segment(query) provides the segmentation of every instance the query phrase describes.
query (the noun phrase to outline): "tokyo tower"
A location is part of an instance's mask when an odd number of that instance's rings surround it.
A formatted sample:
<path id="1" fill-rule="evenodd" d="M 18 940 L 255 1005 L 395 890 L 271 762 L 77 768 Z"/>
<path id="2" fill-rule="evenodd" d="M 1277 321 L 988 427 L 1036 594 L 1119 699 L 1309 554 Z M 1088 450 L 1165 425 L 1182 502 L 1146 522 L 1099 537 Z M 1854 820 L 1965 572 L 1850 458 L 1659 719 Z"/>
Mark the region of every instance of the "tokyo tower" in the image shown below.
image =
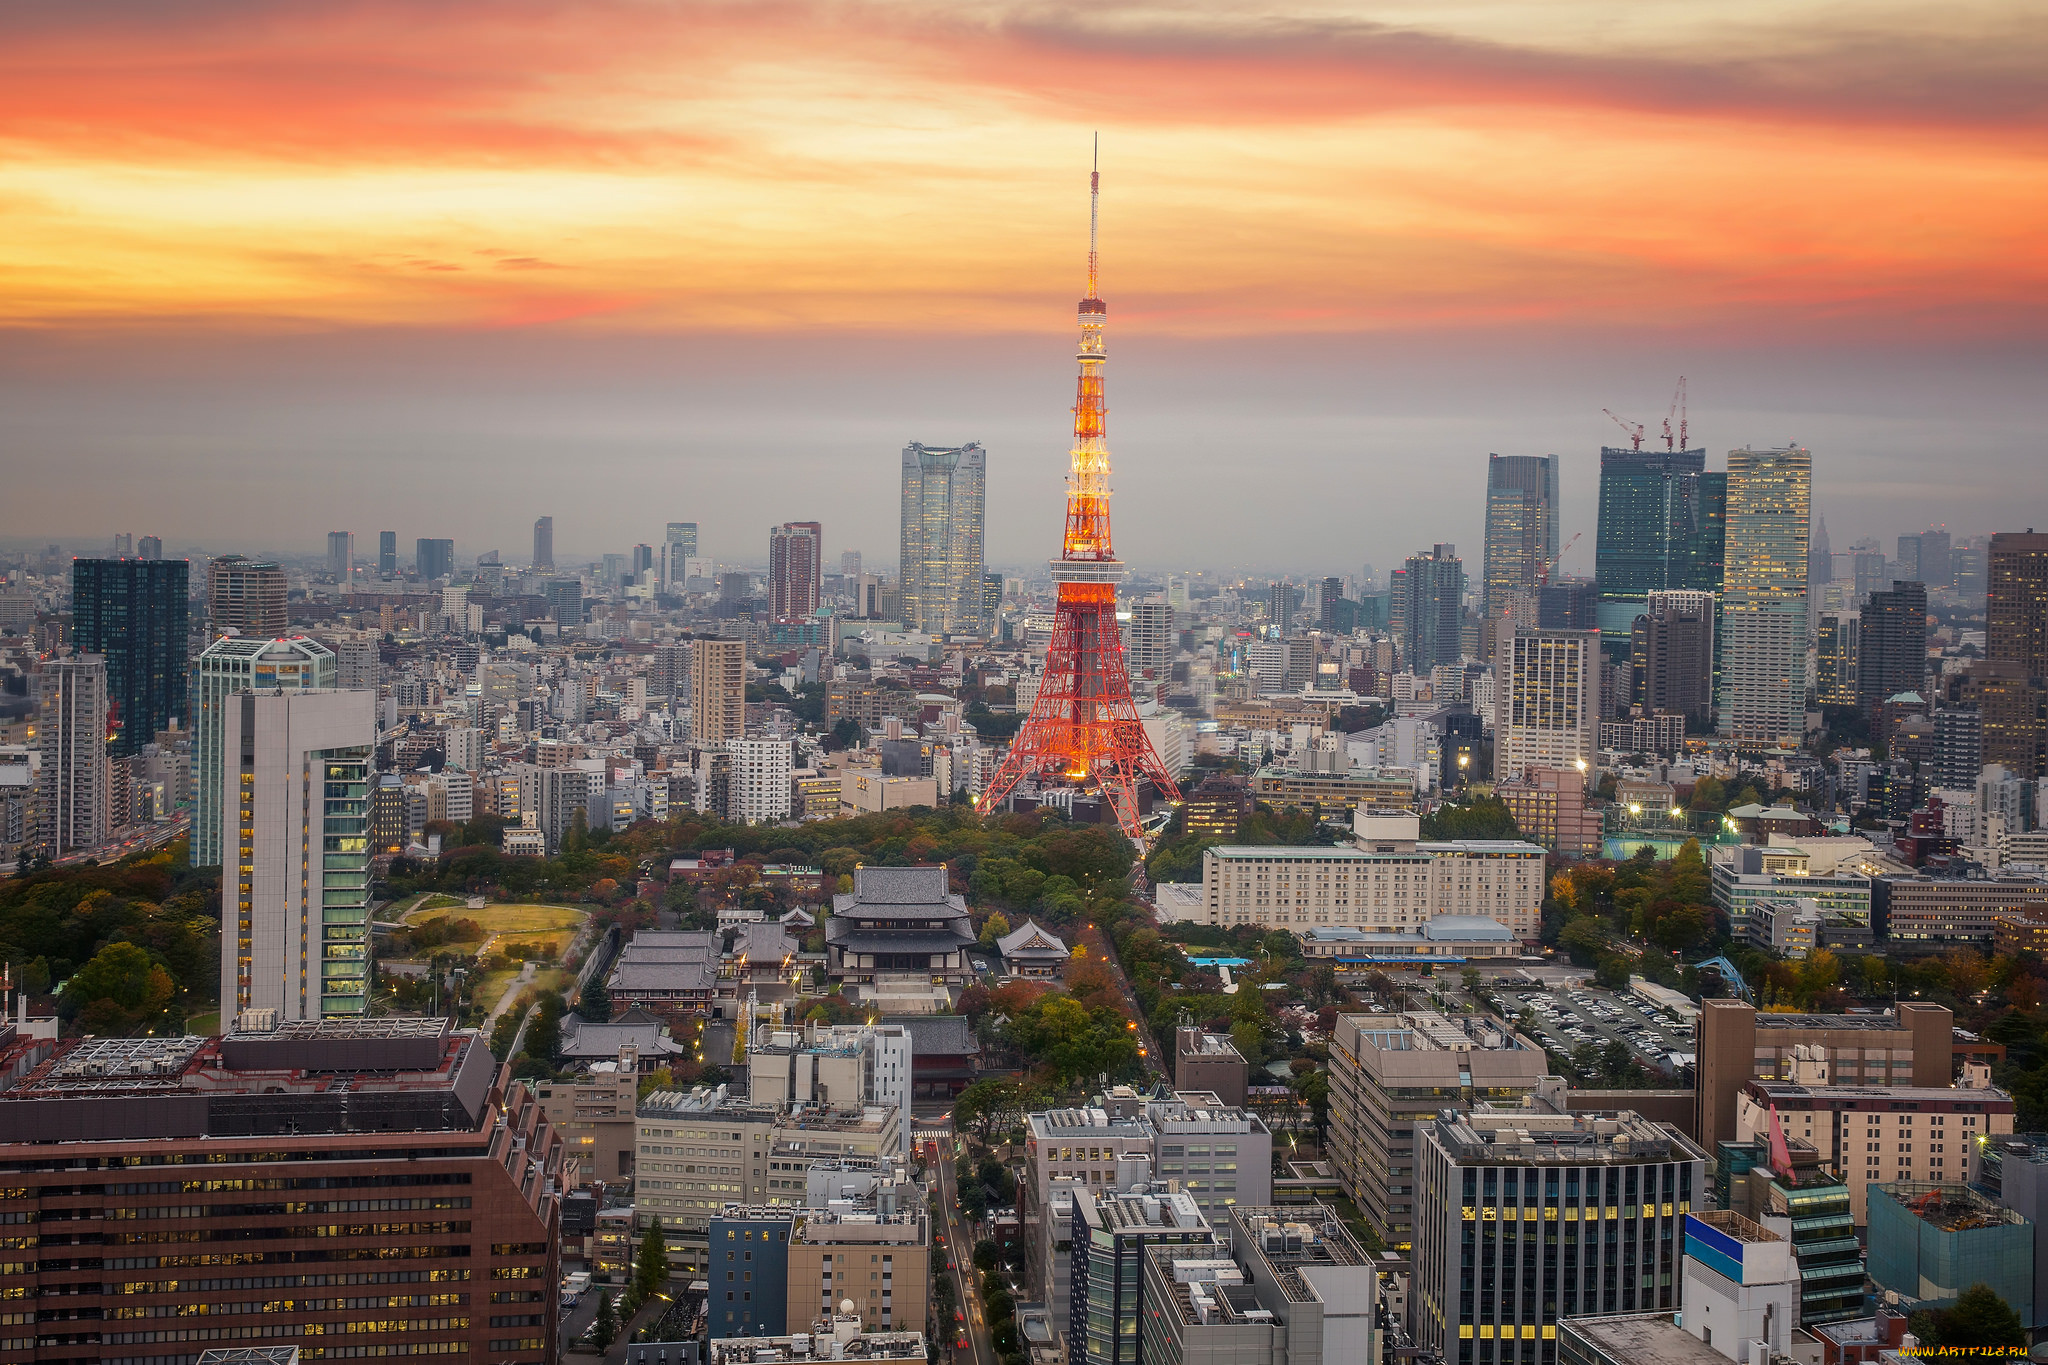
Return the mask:
<path id="1" fill-rule="evenodd" d="M 1116 611 L 1116 588 L 1124 570 L 1113 554 L 1109 511 L 1109 473 L 1104 386 L 1106 304 L 1098 295 L 1099 170 L 1092 169 L 1087 294 L 1078 304 L 1079 374 L 1062 555 L 1050 565 L 1058 591 L 1055 618 L 1042 679 L 1032 710 L 978 807 L 985 813 L 999 806 L 1024 777 L 1035 777 L 1041 785 L 1099 790 L 1127 838 L 1143 843 L 1136 791 L 1140 778 L 1149 778 L 1162 794 L 1177 801 L 1180 792 L 1147 739 L 1132 696 Z"/>

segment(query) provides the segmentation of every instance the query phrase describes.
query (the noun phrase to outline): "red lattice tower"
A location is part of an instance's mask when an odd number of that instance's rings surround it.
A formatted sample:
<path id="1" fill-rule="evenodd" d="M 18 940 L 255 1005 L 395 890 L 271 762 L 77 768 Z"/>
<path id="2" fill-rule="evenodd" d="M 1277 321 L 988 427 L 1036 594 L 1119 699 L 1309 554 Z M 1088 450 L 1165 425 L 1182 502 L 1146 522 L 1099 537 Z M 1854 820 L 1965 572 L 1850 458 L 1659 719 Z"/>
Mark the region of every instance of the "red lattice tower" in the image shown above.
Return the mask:
<path id="1" fill-rule="evenodd" d="M 1124 568 L 1113 556 L 1109 511 L 1109 473 L 1104 386 L 1106 304 L 1099 298 L 1097 240 L 1100 171 L 1092 171 L 1087 294 L 1077 307 L 1080 333 L 1078 386 L 1062 557 L 1051 564 L 1058 601 L 1043 676 L 1030 714 L 979 805 L 984 813 L 998 807 L 1025 776 L 1037 778 L 1042 785 L 1095 788 L 1111 806 L 1120 829 L 1135 842 L 1144 842 L 1136 795 L 1139 778 L 1149 778 L 1161 793 L 1177 801 L 1180 792 L 1147 739 L 1132 696 L 1116 611 L 1116 589 Z"/>

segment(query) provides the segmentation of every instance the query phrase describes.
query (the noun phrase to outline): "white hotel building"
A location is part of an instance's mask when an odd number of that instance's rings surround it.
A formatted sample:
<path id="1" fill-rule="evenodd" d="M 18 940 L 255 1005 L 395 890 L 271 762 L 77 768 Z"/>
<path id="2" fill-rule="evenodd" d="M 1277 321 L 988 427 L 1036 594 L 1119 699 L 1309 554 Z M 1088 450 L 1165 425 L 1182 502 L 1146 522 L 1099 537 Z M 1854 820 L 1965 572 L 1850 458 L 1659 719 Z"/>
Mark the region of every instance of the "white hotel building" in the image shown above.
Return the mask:
<path id="1" fill-rule="evenodd" d="M 1249 923 L 1301 933 L 1319 927 L 1352 927 L 1369 934 L 1414 935 L 1440 916 L 1480 916 L 1498 921 L 1524 942 L 1537 939 L 1546 880 L 1544 848 L 1515 839 L 1418 843 L 1419 819 L 1413 813 L 1373 814 L 1361 809 L 1354 817 L 1355 844 L 1349 847 L 1220 845 L 1204 852 L 1201 922 L 1222 925 Z"/>

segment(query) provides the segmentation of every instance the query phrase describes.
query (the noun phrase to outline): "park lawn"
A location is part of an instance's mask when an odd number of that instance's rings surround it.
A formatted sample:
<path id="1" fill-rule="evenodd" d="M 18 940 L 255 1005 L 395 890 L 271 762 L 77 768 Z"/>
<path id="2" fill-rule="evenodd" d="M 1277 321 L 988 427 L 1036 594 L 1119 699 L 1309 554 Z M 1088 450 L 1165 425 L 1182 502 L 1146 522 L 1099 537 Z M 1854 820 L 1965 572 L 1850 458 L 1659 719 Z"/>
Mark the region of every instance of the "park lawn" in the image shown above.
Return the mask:
<path id="1" fill-rule="evenodd" d="M 210 1013 L 187 1018 L 185 1032 L 189 1035 L 204 1037 L 213 1036 L 219 1034 L 219 1010 Z"/>
<path id="2" fill-rule="evenodd" d="M 489 904 L 480 909 L 470 910 L 461 899 L 437 897 L 403 915 L 400 922 L 411 923 L 421 919 L 436 918 L 445 913 L 449 919 L 470 919 L 481 925 L 487 934 L 510 935 L 542 931 L 575 930 L 588 918 L 588 912 L 566 906 L 502 903 Z M 443 902 L 437 905 L 432 902 L 437 899 Z"/>

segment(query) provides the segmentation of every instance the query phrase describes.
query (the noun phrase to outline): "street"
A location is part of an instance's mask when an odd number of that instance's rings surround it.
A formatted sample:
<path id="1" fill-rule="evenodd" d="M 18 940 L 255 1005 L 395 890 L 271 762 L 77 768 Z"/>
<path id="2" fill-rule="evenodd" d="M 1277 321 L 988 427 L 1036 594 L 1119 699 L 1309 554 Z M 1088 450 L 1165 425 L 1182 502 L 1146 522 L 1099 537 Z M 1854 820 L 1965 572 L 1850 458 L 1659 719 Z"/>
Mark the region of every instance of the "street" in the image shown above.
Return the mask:
<path id="1" fill-rule="evenodd" d="M 953 1157 L 953 1138 L 940 1138 L 941 1146 L 936 1162 L 938 1191 L 945 1243 L 942 1253 L 951 1264 L 959 1305 L 965 1313 L 972 1365 L 996 1365 L 996 1358 L 980 1299 L 972 1280 L 973 1241 L 966 1225 L 960 1221 Z M 965 1365 L 966 1360 L 957 1349 L 959 1322 L 940 1323 L 945 1334 L 944 1344 L 953 1350 L 954 1359 Z"/>

